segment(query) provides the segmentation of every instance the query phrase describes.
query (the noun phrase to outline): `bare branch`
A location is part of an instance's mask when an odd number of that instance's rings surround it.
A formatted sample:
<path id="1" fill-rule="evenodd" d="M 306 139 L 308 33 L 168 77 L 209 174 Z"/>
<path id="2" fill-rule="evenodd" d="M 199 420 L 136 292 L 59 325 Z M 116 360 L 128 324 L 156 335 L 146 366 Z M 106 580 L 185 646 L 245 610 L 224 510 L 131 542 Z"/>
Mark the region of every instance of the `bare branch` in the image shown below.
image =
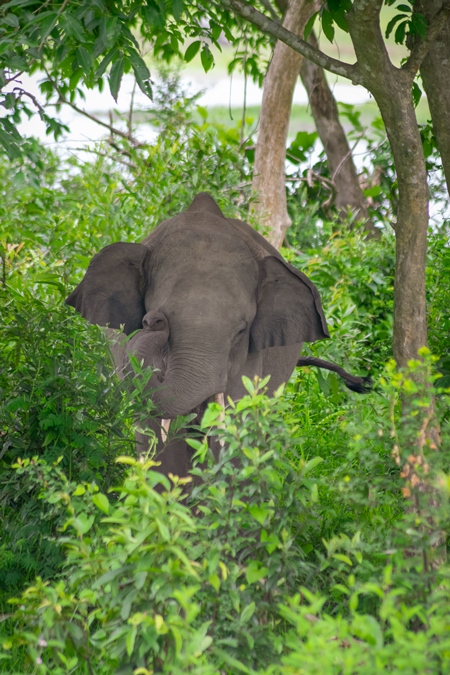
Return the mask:
<path id="1" fill-rule="evenodd" d="M 10 83 L 18 80 L 18 78 L 22 76 L 24 71 L 20 71 L 11 77 L 6 79 L 6 85 L 10 84 Z"/>
<path id="2" fill-rule="evenodd" d="M 0 258 L 2 262 L 2 285 L 4 290 L 6 290 L 6 259 L 4 255 L 2 254 L 0 254 Z"/>
<path id="3" fill-rule="evenodd" d="M 58 103 L 67 105 L 80 114 L 81 114 L 95 122 L 101 126 L 109 130 L 113 134 L 117 135 L 129 141 L 135 148 L 142 147 L 142 144 L 140 143 L 126 132 L 123 132 L 112 125 L 102 121 L 96 117 L 92 115 L 86 111 L 80 108 L 75 104 L 68 100 L 60 96 Z"/>
<path id="4" fill-rule="evenodd" d="M 13 93 L 20 97 L 27 96 L 33 102 L 37 109 L 41 119 L 44 119 L 45 111 L 43 107 L 36 97 L 32 94 L 21 87 L 13 87 Z"/>
<path id="5" fill-rule="evenodd" d="M 225 8 L 230 10 L 258 28 L 263 32 L 277 38 L 302 55 L 313 62 L 331 72 L 349 79 L 355 84 L 362 84 L 363 79 L 357 64 L 349 64 L 330 57 L 293 33 L 283 27 L 280 21 L 275 21 L 269 18 L 254 8 L 243 0 L 219 0 L 220 4 Z"/>
<path id="6" fill-rule="evenodd" d="M 340 172 L 343 166 L 348 159 L 353 156 L 354 151 L 359 143 L 366 134 L 366 130 L 364 130 L 357 138 L 352 148 L 350 148 L 348 152 L 344 156 L 339 163 L 333 174 L 331 179 L 334 184 L 335 179 Z"/>
<path id="7" fill-rule="evenodd" d="M 435 15 L 428 25 L 425 38 L 417 40 L 411 50 L 410 56 L 402 67 L 414 77 L 417 73 L 423 61 L 426 56 L 431 45 L 437 37 L 447 21 L 450 17 L 450 0 L 443 0 L 441 9 Z"/>
<path id="8" fill-rule="evenodd" d="M 138 169 L 137 165 L 116 156 L 112 158 L 111 155 L 98 149 L 93 149 L 86 147 L 74 147 L 73 150 L 80 153 L 83 152 L 93 154 L 97 156 L 103 157 L 107 159 L 111 159 L 115 162 L 121 164 L 134 171 Z M 125 154 L 122 148 L 121 148 L 115 144 L 108 141 L 109 146 L 110 145 L 121 154 Z"/>
<path id="9" fill-rule="evenodd" d="M 277 13 L 269 1 L 270 0 L 261 0 L 261 3 L 271 15 L 274 21 L 278 21 L 279 18 Z"/>
<path id="10" fill-rule="evenodd" d="M 133 87 L 132 91 L 129 111 L 128 116 L 128 133 L 131 138 L 132 135 L 132 126 L 134 107 L 134 102 L 136 90 L 137 83 L 135 78 L 133 85 Z"/>

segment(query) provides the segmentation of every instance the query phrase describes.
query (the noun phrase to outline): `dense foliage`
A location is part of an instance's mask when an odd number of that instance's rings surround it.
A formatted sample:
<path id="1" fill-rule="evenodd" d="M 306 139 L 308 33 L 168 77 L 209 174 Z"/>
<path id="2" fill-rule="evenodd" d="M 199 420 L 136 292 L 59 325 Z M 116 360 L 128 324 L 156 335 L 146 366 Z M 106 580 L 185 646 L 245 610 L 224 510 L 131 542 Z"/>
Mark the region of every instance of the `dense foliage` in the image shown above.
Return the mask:
<path id="1" fill-rule="evenodd" d="M 321 292 L 332 338 L 307 349 L 375 379 L 374 392 L 363 397 L 346 391 L 335 376 L 300 370 L 274 399 L 264 397 L 264 383 L 247 383 L 248 397 L 227 409 L 224 422 L 216 405 L 209 408 L 193 446 L 200 460 L 209 459 L 204 434 L 218 434 L 224 444 L 219 464 L 197 465 L 195 487 L 181 483 L 173 487 L 155 471 L 151 459 L 133 460 L 133 426 L 149 413 L 140 395 L 148 373 L 137 373 L 130 386 L 115 379 L 102 330 L 88 325 L 62 302 L 93 254 L 108 242 L 140 240 L 160 221 L 187 206 L 198 190 L 209 190 L 227 214 L 243 218 L 248 201 L 249 156 L 239 146 L 239 132 L 210 124 L 204 110 L 196 123 L 182 100 L 161 111 L 156 142 L 136 149 L 124 143 L 120 154 L 104 145 L 92 163 L 73 159 L 66 163 L 32 143 L 25 158 L 0 165 L 1 323 L 0 494 L 1 523 L 0 588 L 3 615 L 0 671 L 11 673 L 199 673 L 310 673 L 447 672 L 449 665 L 448 625 L 449 573 L 447 562 L 449 476 L 448 379 L 435 379 L 433 358 L 424 351 L 424 364 L 412 363 L 408 373 L 396 373 L 391 358 L 394 241 L 387 224 L 380 240 L 365 241 L 358 229 L 348 232 L 341 223 L 307 212 L 316 226 L 299 250 L 285 249 L 284 254 L 311 277 Z M 450 282 L 445 224 L 431 233 L 428 276 L 432 350 L 447 366 Z M 436 387 L 442 441 L 438 450 L 425 440 L 432 386 Z M 309 205 L 302 191 L 289 196 L 298 213 Z M 414 401 L 402 418 L 399 402 L 406 391 Z M 385 190 L 382 204 L 388 214 L 389 193 Z"/>
<path id="2" fill-rule="evenodd" d="M 153 462 L 119 456 L 118 461 L 132 466 L 123 483 L 106 494 L 94 483 L 76 483 L 37 459 L 20 461 L 14 466 L 23 482 L 41 483 L 41 497 L 66 519 L 59 541 L 66 551 L 65 567 L 60 579 L 49 583 L 38 579 L 15 601 L 14 634 L 2 643 L 7 654 L 20 646 L 28 648 L 27 673 L 218 673 L 291 673 L 307 666 L 306 672 L 353 673 L 403 672 L 445 672 L 448 667 L 448 568 L 443 563 L 443 546 L 450 525 L 448 517 L 449 479 L 442 471 L 443 456 L 429 448 L 411 456 L 415 438 L 427 420 L 426 393 L 418 391 L 410 417 L 397 428 L 393 410 L 400 394 L 414 386 L 409 376 L 396 375 L 391 365 L 381 383 L 385 397 L 378 397 L 376 420 L 361 409 L 351 420 L 348 409 L 339 423 L 346 446 L 338 463 L 323 435 L 313 458 L 306 460 L 297 437 L 304 419 L 292 428 L 292 409 L 282 391 L 269 400 L 248 380 L 248 396 L 227 411 L 224 422 L 217 407 L 210 408 L 203 421 L 203 430 L 219 435 L 225 443 L 219 462 L 195 471 L 204 481 L 190 493 L 189 508 L 180 502 L 185 480 L 171 489 L 168 479 L 153 471 Z M 193 441 L 200 459 L 208 453 L 207 442 Z M 413 512 L 404 509 L 410 496 L 415 503 Z M 153 489 L 160 483 L 165 490 L 161 495 Z M 411 368 L 428 368 L 416 362 Z"/>

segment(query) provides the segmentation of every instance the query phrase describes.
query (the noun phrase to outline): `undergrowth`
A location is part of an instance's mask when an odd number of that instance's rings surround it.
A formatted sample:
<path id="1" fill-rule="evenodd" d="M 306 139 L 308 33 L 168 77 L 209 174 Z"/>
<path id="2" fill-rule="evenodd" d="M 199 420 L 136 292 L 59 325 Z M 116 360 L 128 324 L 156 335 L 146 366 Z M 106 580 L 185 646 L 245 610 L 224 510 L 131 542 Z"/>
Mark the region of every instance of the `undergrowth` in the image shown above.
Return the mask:
<path id="1" fill-rule="evenodd" d="M 304 347 L 304 352 L 335 360 L 354 373 L 373 376 L 374 391 L 361 397 L 346 390 L 335 375 L 300 368 L 273 400 L 264 396 L 264 383 L 246 382 L 248 397 L 227 407 L 224 421 L 216 405 L 208 409 L 194 449 L 206 462 L 209 453 L 201 435 L 215 434 L 224 442 L 219 464 L 197 464 L 201 484 L 169 484 L 150 461 L 134 459 L 133 426 L 152 412 L 140 395 L 146 375 L 137 369 L 132 388 L 116 379 L 103 332 L 80 318 L 62 303 L 96 251 L 114 241 L 139 241 L 161 221 L 186 207 L 201 189 L 211 192 L 229 217 L 243 217 L 249 200 L 249 166 L 239 147 L 239 132 L 210 124 L 205 113 L 197 124 L 181 104 L 161 119 L 158 139 L 151 145 L 114 155 L 105 146 L 92 163 L 73 159 L 67 165 L 35 143 L 21 162 L 0 163 L 1 352 L 0 387 L 0 608 L 1 672 L 26 674 L 207 673 L 310 674 L 449 673 L 449 572 L 446 555 L 449 492 L 448 337 L 450 284 L 446 230 L 430 232 L 428 282 L 431 350 L 439 360 L 423 352 L 423 363 L 412 362 L 407 373 L 397 373 L 391 360 L 394 240 L 387 227 L 380 240 L 365 241 L 360 232 L 323 220 L 301 252 L 284 249 L 285 257 L 308 274 L 320 291 L 332 339 Z M 442 436 L 439 450 L 426 443 L 432 391 Z M 415 404 L 402 416 L 400 402 L 406 391 Z"/>

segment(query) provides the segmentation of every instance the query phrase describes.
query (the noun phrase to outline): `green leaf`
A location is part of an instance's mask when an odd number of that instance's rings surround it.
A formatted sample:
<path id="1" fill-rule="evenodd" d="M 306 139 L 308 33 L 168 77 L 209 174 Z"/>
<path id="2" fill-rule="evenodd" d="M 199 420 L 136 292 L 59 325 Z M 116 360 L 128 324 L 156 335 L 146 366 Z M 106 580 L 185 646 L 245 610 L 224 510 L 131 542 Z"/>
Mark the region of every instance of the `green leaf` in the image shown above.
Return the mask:
<path id="1" fill-rule="evenodd" d="M 412 91 L 412 96 L 415 108 L 418 104 L 419 103 L 422 96 L 422 91 L 421 89 L 416 82 L 413 82 Z"/>
<path id="2" fill-rule="evenodd" d="M 248 675 L 252 672 L 243 664 L 239 660 L 232 656 L 226 651 L 222 650 L 215 646 L 213 649 L 214 654 L 215 654 L 225 663 L 233 669 L 226 672 L 242 672 Z"/>
<path id="3" fill-rule="evenodd" d="M 378 184 L 374 186 L 369 188 L 363 189 L 363 193 L 365 197 L 376 197 L 380 195 L 381 193 L 381 188 Z"/>
<path id="4" fill-rule="evenodd" d="M 82 535 L 86 534 L 91 528 L 94 522 L 95 518 L 94 516 L 88 516 L 84 513 L 81 513 L 74 519 L 73 524 L 76 530 Z"/>
<path id="5" fill-rule="evenodd" d="M 337 590 L 342 593 L 348 596 L 350 593 L 349 589 L 345 586 L 341 584 L 336 584 L 332 586 L 332 588 Z"/>
<path id="6" fill-rule="evenodd" d="M 333 18 L 335 22 L 341 30 L 347 33 L 349 33 L 349 28 L 347 20 L 345 16 L 345 13 L 343 11 L 337 13 L 333 15 Z"/>
<path id="7" fill-rule="evenodd" d="M 53 30 L 58 20 L 58 12 L 52 12 L 40 26 L 41 36 L 40 40 L 44 43 Z"/>
<path id="8" fill-rule="evenodd" d="M 218 422 L 219 418 L 223 413 L 223 408 L 217 403 L 210 403 L 207 408 L 203 416 L 201 423 L 201 429 L 206 428 L 216 426 Z"/>
<path id="9" fill-rule="evenodd" d="M 405 39 L 406 31 L 406 30 L 408 23 L 407 21 L 403 21 L 397 28 L 395 32 L 395 36 L 394 38 L 396 43 L 399 44 L 403 44 Z"/>
<path id="10" fill-rule="evenodd" d="M 35 278 L 35 283 L 51 285 L 57 287 L 61 295 L 66 296 L 66 289 L 64 285 L 61 281 L 59 276 L 55 274 L 49 273 L 44 273 Z"/>
<path id="11" fill-rule="evenodd" d="M 120 567 L 115 569 L 108 571 L 92 584 L 92 588 L 98 588 L 108 583 L 124 572 L 124 567 Z"/>
<path id="12" fill-rule="evenodd" d="M 87 35 L 84 30 L 82 23 L 78 20 L 71 14 L 67 12 L 64 12 L 61 18 L 61 22 L 67 35 L 74 38 L 78 42 L 83 43 L 87 41 Z"/>
<path id="13" fill-rule="evenodd" d="M 316 456 L 307 462 L 305 466 L 303 467 L 302 474 L 305 475 L 311 471 L 313 469 L 319 464 L 324 461 L 322 457 Z"/>
<path id="14" fill-rule="evenodd" d="M 339 0 L 328 0 L 328 8 L 332 16 L 333 20 L 343 31 L 348 33 L 349 30 L 347 20 L 345 14 L 349 8 L 344 7 Z"/>
<path id="15" fill-rule="evenodd" d="M 163 29 L 165 25 L 165 15 L 162 11 L 164 7 L 157 6 L 153 0 L 147 0 L 147 4 L 142 9 L 142 13 L 145 21 L 149 26 L 152 25 L 159 28 L 159 29 Z"/>
<path id="16" fill-rule="evenodd" d="M 252 584 L 257 582 L 262 579 L 266 576 L 268 572 L 268 568 L 265 567 L 260 563 L 256 561 L 252 561 L 247 567 L 246 572 L 246 579 L 248 584 Z"/>
<path id="17" fill-rule="evenodd" d="M 330 394 L 330 382 L 329 384 L 327 377 L 326 379 L 320 369 L 316 369 L 316 376 L 321 390 L 327 398 Z"/>
<path id="18" fill-rule="evenodd" d="M 186 62 L 190 62 L 197 54 L 201 46 L 201 42 L 202 41 L 199 40 L 192 42 L 187 49 L 185 53 L 184 59 Z"/>
<path id="19" fill-rule="evenodd" d="M 22 152 L 20 148 L 14 140 L 12 135 L 0 129 L 0 144 L 2 145 L 8 156 L 11 160 L 18 159 L 22 157 Z"/>
<path id="20" fill-rule="evenodd" d="M 414 34 L 419 35 L 423 40 L 426 36 L 427 30 L 428 25 L 425 16 L 418 12 L 414 12 L 411 18 L 410 27 L 410 32 Z"/>
<path id="21" fill-rule="evenodd" d="M 157 518 L 156 517 L 155 521 L 158 527 L 160 533 L 163 540 L 167 542 L 170 541 L 170 533 L 168 528 L 162 521 Z"/>
<path id="22" fill-rule="evenodd" d="M 132 66 L 138 85 L 143 93 L 152 99 L 152 91 L 150 79 L 150 71 L 142 58 L 136 50 L 130 49 L 128 56 Z"/>
<path id="23" fill-rule="evenodd" d="M 183 0 L 172 0 L 172 9 L 173 15 L 175 19 L 178 23 L 184 10 L 184 4 Z"/>
<path id="24" fill-rule="evenodd" d="M 205 43 L 203 43 L 201 54 L 201 60 L 203 68 L 207 72 L 211 69 L 214 63 L 214 59 L 208 45 Z"/>
<path id="25" fill-rule="evenodd" d="M 222 27 L 217 23 L 212 20 L 211 19 L 209 23 L 210 25 L 211 33 L 213 40 L 217 40 L 219 39 L 222 32 Z"/>
<path id="26" fill-rule="evenodd" d="M 11 135 L 16 142 L 19 143 L 23 140 L 23 138 L 13 123 L 7 118 L 3 118 L 2 122 L 4 128 L 7 133 L 11 134 Z M 12 94 L 7 94 L 8 97 Z"/>
<path id="27" fill-rule="evenodd" d="M 197 105 L 196 107 L 199 114 L 205 122 L 208 117 L 208 109 L 200 105 Z"/>
<path id="28" fill-rule="evenodd" d="M 217 574 L 213 574 L 209 576 L 208 580 L 211 585 L 216 591 L 217 592 L 219 592 L 220 588 L 220 580 Z"/>
<path id="29" fill-rule="evenodd" d="M 397 6 L 396 9 L 402 12 L 412 13 L 412 7 L 407 5 L 401 4 Z"/>
<path id="30" fill-rule="evenodd" d="M 246 390 L 251 396 L 255 394 L 255 388 L 253 382 L 246 376 L 242 376 L 242 380 L 244 387 Z"/>
<path id="31" fill-rule="evenodd" d="M 318 137 L 317 132 L 310 132 L 300 131 L 287 149 L 286 152 L 288 160 L 295 164 L 299 163 L 307 159 L 307 151 L 313 147 Z"/>
<path id="32" fill-rule="evenodd" d="M 126 650 L 129 657 L 133 652 L 136 638 L 137 634 L 137 626 L 132 626 L 131 630 L 128 633 L 126 639 Z"/>
<path id="33" fill-rule="evenodd" d="M 264 545 L 269 554 L 273 553 L 280 544 L 280 541 L 277 535 L 273 533 L 268 534 L 265 530 L 262 530 L 260 540 Z"/>
<path id="34" fill-rule="evenodd" d="M 327 0 L 328 9 L 332 14 L 341 10 L 348 13 L 352 8 L 352 0 Z"/>
<path id="35" fill-rule="evenodd" d="M 95 41 L 93 47 L 93 58 L 97 58 L 108 46 L 108 36 L 106 28 L 106 18 L 107 17 L 103 16 L 100 21 L 99 28 L 99 35 Z"/>
<path id="36" fill-rule="evenodd" d="M 249 509 L 251 515 L 258 522 L 263 526 L 266 521 L 267 517 L 273 513 L 273 509 L 263 504 L 261 505 L 252 505 Z"/>
<path id="37" fill-rule="evenodd" d="M 177 656 L 179 655 L 182 649 L 183 643 L 182 635 L 181 634 L 177 627 L 172 624 L 170 627 L 170 630 L 174 638 L 175 644 L 175 648 Z"/>
<path id="38" fill-rule="evenodd" d="M 85 47 L 79 46 L 76 51 L 76 56 L 78 64 L 86 74 L 91 70 L 93 64 L 93 60 L 92 56 Z"/>
<path id="39" fill-rule="evenodd" d="M 242 625 L 248 622 L 255 612 L 256 606 L 255 602 L 252 602 L 246 606 L 242 612 L 239 621 Z"/>
<path id="40" fill-rule="evenodd" d="M 120 57 L 113 63 L 109 77 L 109 83 L 111 94 L 116 102 L 117 104 L 117 99 L 124 71 L 124 57 Z"/>
<path id="41" fill-rule="evenodd" d="M 304 40 L 307 40 L 313 29 L 315 21 L 319 13 L 320 12 L 315 12 L 309 19 L 306 24 L 305 26 L 304 33 Z"/>
<path id="42" fill-rule="evenodd" d="M 105 72 L 108 66 L 114 58 L 118 52 L 118 48 L 114 48 L 105 56 L 98 67 L 96 71 L 96 76 L 97 78 L 102 76 Z"/>
<path id="43" fill-rule="evenodd" d="M 110 506 L 108 498 L 105 494 L 101 493 L 96 493 L 98 494 L 93 495 L 92 500 L 93 504 L 102 511 L 106 514 L 108 515 L 109 513 Z"/>
<path id="44" fill-rule="evenodd" d="M 383 648 L 383 632 L 377 620 L 372 615 L 358 615 L 354 617 L 351 626 L 351 630 L 356 637 L 378 648 Z"/>
<path id="45" fill-rule="evenodd" d="M 332 16 L 330 12 L 324 9 L 323 8 L 321 18 L 322 24 L 322 28 L 325 35 L 330 42 L 333 42 L 335 33 Z"/>
<path id="46" fill-rule="evenodd" d="M 12 13 L 8 13 L 3 19 L 3 23 L 4 23 L 14 28 L 18 28 L 20 24 L 19 23 L 18 17 L 14 14 Z"/>
<path id="47" fill-rule="evenodd" d="M 353 564 L 351 560 L 347 555 L 343 554 L 335 553 L 332 557 L 340 561 L 345 563 L 350 566 L 353 566 Z"/>
<path id="48" fill-rule="evenodd" d="M 385 35 L 388 39 L 390 35 L 397 22 L 401 20 L 402 19 L 407 18 L 405 14 L 401 14 L 394 16 L 389 22 L 386 28 L 386 30 Z"/>

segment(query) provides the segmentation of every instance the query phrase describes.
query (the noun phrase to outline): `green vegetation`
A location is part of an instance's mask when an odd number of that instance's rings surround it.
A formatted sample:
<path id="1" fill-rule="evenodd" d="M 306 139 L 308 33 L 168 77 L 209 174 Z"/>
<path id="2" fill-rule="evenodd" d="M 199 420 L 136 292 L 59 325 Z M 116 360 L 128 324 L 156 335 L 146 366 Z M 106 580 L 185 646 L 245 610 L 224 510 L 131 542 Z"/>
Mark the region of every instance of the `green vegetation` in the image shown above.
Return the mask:
<path id="1" fill-rule="evenodd" d="M 199 460 L 194 488 L 181 482 L 172 487 L 149 460 L 134 460 L 133 426 L 148 414 L 140 396 L 148 374 L 137 369 L 131 387 L 115 378 L 102 330 L 88 324 L 62 303 L 93 254 L 108 242 L 140 240 L 163 219 L 187 206 L 197 191 L 209 190 L 228 214 L 244 218 L 248 204 L 252 149 L 240 147 L 239 130 L 212 123 L 203 110 L 196 119 L 185 100 L 172 101 L 158 110 L 158 136 L 153 144 L 135 149 L 124 140 L 115 150 L 103 145 L 93 163 L 73 159 L 65 163 L 31 141 L 22 159 L 1 162 L 0 239 L 1 250 L 0 513 L 1 673 L 63 675 L 256 673 L 260 675 L 416 673 L 438 674 L 450 672 L 449 620 L 450 572 L 446 557 L 449 528 L 450 466 L 448 312 L 450 293 L 448 224 L 430 232 L 428 276 L 431 351 L 440 359 L 437 379 L 435 358 L 423 350 L 423 363 L 411 362 L 407 372 L 397 373 L 391 359 L 394 241 L 389 225 L 397 190 L 387 149 L 375 143 L 371 151 L 383 177 L 373 195 L 373 212 L 384 229 L 380 240 L 365 241 L 360 231 L 321 211 L 322 184 L 293 183 L 287 196 L 294 223 L 286 256 L 310 276 L 321 292 L 332 339 L 304 349 L 374 378 L 374 391 L 362 397 L 346 391 L 335 376 L 299 369 L 284 390 L 271 400 L 264 395 L 264 382 L 246 382 L 248 396 L 227 408 L 224 421 L 216 404 L 211 405 L 191 442 Z M 435 392 L 442 440 L 438 450 L 425 442 L 424 429 L 430 424 L 429 402 Z M 225 444 L 219 465 L 209 463 L 205 434 L 218 436 Z M 406 391 L 411 402 L 403 416 L 399 404 Z M 303 159 L 297 167 L 299 178 L 306 169 Z M 435 158 L 430 148 L 429 170 Z"/>

